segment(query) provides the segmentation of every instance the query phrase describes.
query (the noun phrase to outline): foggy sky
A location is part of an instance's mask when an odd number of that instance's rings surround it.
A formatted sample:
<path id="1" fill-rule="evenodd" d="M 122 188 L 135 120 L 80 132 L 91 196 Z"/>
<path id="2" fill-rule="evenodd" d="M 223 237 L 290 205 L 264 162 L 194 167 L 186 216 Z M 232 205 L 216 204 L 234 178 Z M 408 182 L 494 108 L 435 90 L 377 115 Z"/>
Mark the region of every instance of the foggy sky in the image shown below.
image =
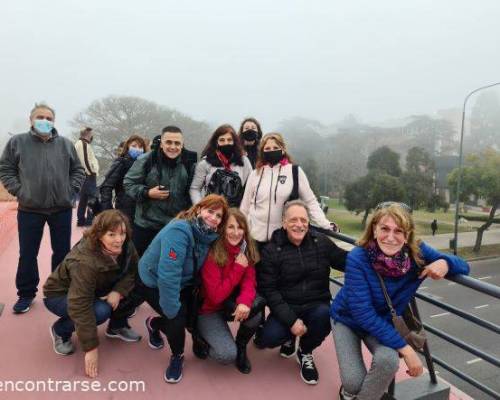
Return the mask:
<path id="1" fill-rule="evenodd" d="M 239 1 L 91 0 L 79 1 L 57 0 L 45 1 L 24 0 L 2 2 L 2 22 L 0 26 L 0 77 L 2 134 L 9 130 L 17 132 L 27 129 L 27 115 L 35 101 L 44 100 L 56 108 L 56 125 L 64 134 L 69 132 L 67 121 L 95 100 L 111 94 L 139 96 L 173 108 L 214 125 L 229 122 L 237 126 L 243 117 L 251 115 L 261 120 L 265 132 L 273 129 L 280 120 L 294 116 L 316 119 L 324 123 L 332 123 L 351 113 L 368 123 L 423 113 L 432 113 L 442 108 L 460 107 L 466 94 L 476 87 L 500 80 L 499 24 L 500 5 L 498 1 L 415 0 L 317 1 Z"/>

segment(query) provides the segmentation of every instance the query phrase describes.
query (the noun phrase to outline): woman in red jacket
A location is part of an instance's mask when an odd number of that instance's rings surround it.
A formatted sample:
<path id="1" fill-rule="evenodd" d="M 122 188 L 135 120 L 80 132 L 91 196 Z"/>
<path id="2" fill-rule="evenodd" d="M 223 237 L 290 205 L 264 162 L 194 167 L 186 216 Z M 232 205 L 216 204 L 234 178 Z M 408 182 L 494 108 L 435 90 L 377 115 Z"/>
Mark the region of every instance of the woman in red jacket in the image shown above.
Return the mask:
<path id="1" fill-rule="evenodd" d="M 256 247 L 249 234 L 248 225 L 245 217 L 238 209 L 230 208 L 223 234 L 215 243 L 201 270 L 203 304 L 200 309 L 197 324 L 198 334 L 208 343 L 208 353 L 210 357 L 224 364 L 236 362 L 237 369 L 243 373 L 251 372 L 251 366 L 246 353 L 246 346 L 259 325 L 264 304 L 260 299 L 256 299 L 256 281 L 254 265 L 258 258 Z M 241 322 L 235 339 L 231 333 L 227 321 Z"/>

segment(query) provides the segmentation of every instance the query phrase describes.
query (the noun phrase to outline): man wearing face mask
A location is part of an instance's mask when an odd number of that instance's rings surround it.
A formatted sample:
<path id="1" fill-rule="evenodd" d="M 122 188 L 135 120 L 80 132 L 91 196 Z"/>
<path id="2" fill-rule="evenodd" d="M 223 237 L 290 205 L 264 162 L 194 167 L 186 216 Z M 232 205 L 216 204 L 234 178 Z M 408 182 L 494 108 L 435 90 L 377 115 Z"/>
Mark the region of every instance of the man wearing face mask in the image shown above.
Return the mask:
<path id="1" fill-rule="evenodd" d="M 218 127 L 214 132 L 202 153 L 202 160 L 197 164 L 194 177 L 190 189 L 190 194 L 193 204 L 197 203 L 206 195 L 212 193 L 223 195 L 226 199 L 231 207 L 239 207 L 243 193 L 243 189 L 248 177 L 252 171 L 252 167 L 248 158 L 244 155 L 235 131 L 233 127 L 227 123 Z"/>
<path id="2" fill-rule="evenodd" d="M 309 211 L 307 205 L 302 200 L 294 200 L 286 203 L 283 209 L 282 228 L 274 231 L 270 241 L 261 252 L 261 262 L 257 276 L 259 292 L 266 298 L 270 310 L 270 314 L 256 340 L 258 346 L 272 348 L 281 346 L 280 353 L 285 358 L 296 356 L 300 367 L 301 376 L 305 383 L 312 385 L 318 383 L 319 375 L 314 363 L 313 350 L 319 347 L 331 330 L 329 313 L 331 296 L 329 288 L 330 267 L 342 271 L 345 267 L 346 251 L 338 247 L 326 235 L 309 230 Z M 295 345 L 296 337 L 299 344 L 297 351 Z"/>
<path id="3" fill-rule="evenodd" d="M 154 146 L 150 152 L 138 158 L 126 174 L 123 183 L 126 194 L 132 198 L 136 203 L 133 233 L 133 241 L 139 256 L 143 254 L 157 233 L 181 211 L 190 207 L 189 189 L 192 179 L 197 158 L 197 154 L 184 148 L 184 139 L 181 129 L 175 126 L 168 126 L 163 128 L 158 147 Z"/>
<path id="4" fill-rule="evenodd" d="M 93 139 L 93 130 L 89 126 L 81 130 L 79 140 L 74 144 L 81 163 L 84 166 L 86 177 L 80 193 L 80 198 L 77 211 L 77 226 L 91 226 L 93 218 L 93 213 L 87 206 L 90 199 L 95 199 L 97 190 L 97 186 L 96 182 L 99 170 L 99 166 L 97 158 L 95 156 L 91 143 Z"/>
<path id="5" fill-rule="evenodd" d="M 36 104 L 30 114 L 31 128 L 29 132 L 17 135 L 11 138 L 5 147 L 0 162 L 0 179 L 8 192 L 17 197 L 18 205 L 18 229 L 20 253 L 16 281 L 18 300 L 12 308 L 16 314 L 28 312 L 36 294 L 39 278 L 37 259 L 45 222 L 49 225 L 53 253 L 51 261 L 52 272 L 70 251 L 72 208 L 72 196 L 79 191 L 85 178 L 85 173 L 72 142 L 68 139 L 60 136 L 54 127 L 55 111 L 46 104 Z"/>

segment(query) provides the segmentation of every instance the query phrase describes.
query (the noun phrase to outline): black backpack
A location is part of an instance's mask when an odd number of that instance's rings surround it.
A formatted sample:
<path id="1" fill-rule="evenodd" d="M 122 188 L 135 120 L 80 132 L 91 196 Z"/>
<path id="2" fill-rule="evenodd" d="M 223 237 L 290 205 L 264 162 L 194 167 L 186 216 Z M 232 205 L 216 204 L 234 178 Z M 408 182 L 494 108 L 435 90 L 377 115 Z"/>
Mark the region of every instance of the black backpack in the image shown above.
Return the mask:
<path id="1" fill-rule="evenodd" d="M 222 195 L 226 198 L 230 207 L 239 207 L 243 196 L 243 185 L 240 176 L 234 171 L 232 171 L 222 168 L 216 170 L 212 175 L 210 180 L 206 187 L 206 194 L 213 194 L 211 193 Z"/>

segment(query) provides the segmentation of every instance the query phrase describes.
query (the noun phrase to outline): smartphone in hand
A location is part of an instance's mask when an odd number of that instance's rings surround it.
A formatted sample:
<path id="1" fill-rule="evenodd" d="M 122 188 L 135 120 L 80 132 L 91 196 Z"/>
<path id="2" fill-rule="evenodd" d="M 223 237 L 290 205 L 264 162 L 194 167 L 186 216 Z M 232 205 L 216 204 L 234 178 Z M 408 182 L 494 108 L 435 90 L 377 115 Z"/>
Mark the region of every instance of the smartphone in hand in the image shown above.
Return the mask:
<path id="1" fill-rule="evenodd" d="M 245 239 L 243 239 L 240 245 L 240 252 L 241 254 L 245 254 L 245 253 L 247 247 L 247 243 Z"/>

